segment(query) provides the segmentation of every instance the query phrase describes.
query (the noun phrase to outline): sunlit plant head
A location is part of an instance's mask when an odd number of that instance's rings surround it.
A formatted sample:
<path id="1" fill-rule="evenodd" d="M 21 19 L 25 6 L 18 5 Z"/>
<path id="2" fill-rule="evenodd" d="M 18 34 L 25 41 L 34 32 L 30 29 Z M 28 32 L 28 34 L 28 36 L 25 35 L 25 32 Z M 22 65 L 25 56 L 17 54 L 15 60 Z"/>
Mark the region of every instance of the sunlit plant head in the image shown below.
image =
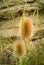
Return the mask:
<path id="1" fill-rule="evenodd" d="M 14 48 L 16 55 L 20 58 L 24 56 L 26 51 L 25 46 L 25 44 L 24 43 L 20 41 L 16 41 L 14 44 Z"/>
<path id="2" fill-rule="evenodd" d="M 28 39 L 32 37 L 33 31 L 33 23 L 28 19 L 30 18 L 25 17 L 23 22 L 21 23 L 20 30 L 21 35 L 24 39 Z"/>

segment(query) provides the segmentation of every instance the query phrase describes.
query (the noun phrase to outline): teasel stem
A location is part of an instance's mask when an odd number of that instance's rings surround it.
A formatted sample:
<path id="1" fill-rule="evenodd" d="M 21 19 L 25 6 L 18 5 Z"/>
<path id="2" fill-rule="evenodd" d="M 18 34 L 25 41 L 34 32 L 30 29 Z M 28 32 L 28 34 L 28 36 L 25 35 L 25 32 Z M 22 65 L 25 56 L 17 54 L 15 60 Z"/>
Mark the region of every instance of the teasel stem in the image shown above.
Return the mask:
<path id="1" fill-rule="evenodd" d="M 28 56 L 28 40 L 24 39 L 23 39 L 25 44 L 26 50 L 26 56 Z"/>
<path id="2" fill-rule="evenodd" d="M 19 65 L 22 65 L 22 60 L 23 59 L 19 58 Z"/>

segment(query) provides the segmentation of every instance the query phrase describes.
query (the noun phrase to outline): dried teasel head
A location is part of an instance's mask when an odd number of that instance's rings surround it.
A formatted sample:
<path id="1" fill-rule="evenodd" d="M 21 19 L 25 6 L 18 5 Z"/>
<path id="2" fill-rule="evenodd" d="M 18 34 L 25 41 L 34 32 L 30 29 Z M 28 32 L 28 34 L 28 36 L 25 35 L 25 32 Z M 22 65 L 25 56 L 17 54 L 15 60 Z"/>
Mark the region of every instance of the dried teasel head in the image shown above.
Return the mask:
<path id="1" fill-rule="evenodd" d="M 25 49 L 26 51 L 25 47 L 25 44 L 23 42 L 19 41 L 17 41 L 14 45 L 15 52 L 18 57 L 23 57 L 25 54 Z"/>
<path id="2" fill-rule="evenodd" d="M 28 39 L 32 37 L 33 31 L 33 25 L 31 21 L 30 22 L 29 18 L 25 17 L 27 18 L 24 18 L 24 20 L 21 24 L 20 29 L 21 36 L 25 39 Z"/>

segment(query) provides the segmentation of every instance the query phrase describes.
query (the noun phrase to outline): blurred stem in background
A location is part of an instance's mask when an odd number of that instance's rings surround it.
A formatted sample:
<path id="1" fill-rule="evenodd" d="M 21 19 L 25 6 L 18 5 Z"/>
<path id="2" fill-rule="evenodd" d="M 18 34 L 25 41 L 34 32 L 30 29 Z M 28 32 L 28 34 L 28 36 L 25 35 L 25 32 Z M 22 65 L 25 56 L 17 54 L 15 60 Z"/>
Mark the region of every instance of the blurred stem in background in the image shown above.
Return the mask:
<path id="1" fill-rule="evenodd" d="M 38 13 L 39 15 L 38 10 L 38 5 L 37 3 L 37 8 L 36 19 L 35 26 L 35 30 L 39 29 L 38 28 L 38 21 L 39 23 L 38 18 Z"/>

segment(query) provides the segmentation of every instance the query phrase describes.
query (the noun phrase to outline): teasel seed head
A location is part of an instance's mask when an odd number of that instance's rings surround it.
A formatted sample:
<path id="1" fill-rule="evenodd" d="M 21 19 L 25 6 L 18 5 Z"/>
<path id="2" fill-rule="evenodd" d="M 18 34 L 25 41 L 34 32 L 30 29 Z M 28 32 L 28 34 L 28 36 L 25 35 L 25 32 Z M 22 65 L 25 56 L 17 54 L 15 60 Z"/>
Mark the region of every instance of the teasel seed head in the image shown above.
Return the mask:
<path id="1" fill-rule="evenodd" d="M 24 20 L 21 24 L 20 29 L 21 36 L 25 39 L 28 39 L 32 37 L 33 31 L 33 25 L 31 21 L 30 22 L 29 18 L 24 18 Z"/>
<path id="2" fill-rule="evenodd" d="M 19 41 L 17 41 L 14 45 L 14 49 L 17 56 L 20 58 L 24 56 L 26 51 L 25 46 L 25 44 L 23 42 Z"/>

